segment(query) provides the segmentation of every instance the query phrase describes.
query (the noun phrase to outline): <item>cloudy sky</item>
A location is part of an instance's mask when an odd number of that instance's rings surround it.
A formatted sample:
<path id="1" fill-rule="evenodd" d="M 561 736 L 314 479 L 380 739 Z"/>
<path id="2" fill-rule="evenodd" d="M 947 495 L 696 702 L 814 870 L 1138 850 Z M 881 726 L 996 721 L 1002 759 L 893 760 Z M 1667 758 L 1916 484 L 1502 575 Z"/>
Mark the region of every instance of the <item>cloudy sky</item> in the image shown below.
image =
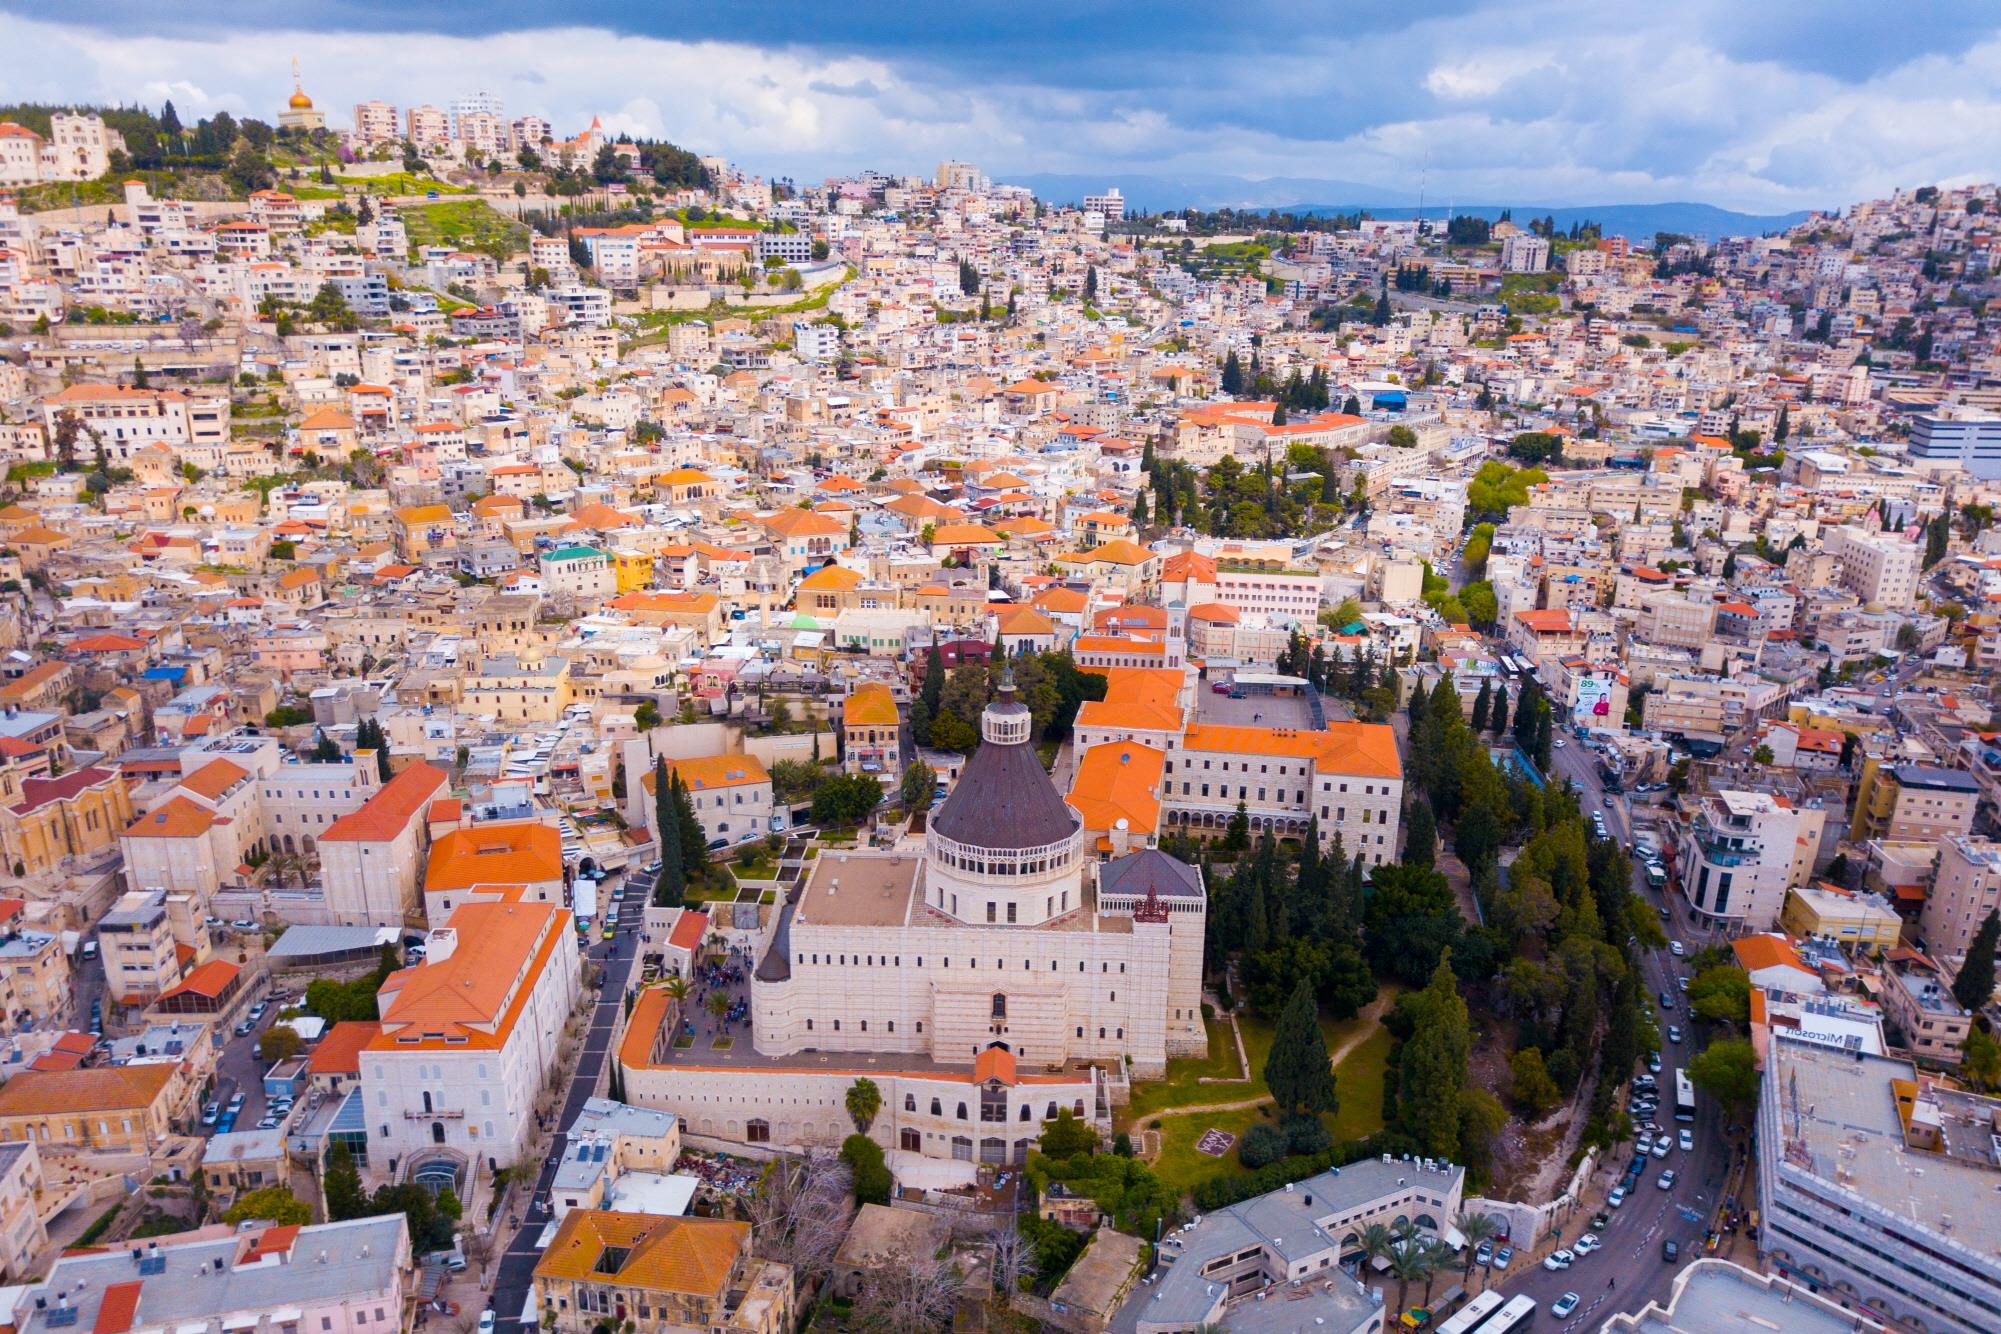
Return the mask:
<path id="1" fill-rule="evenodd" d="M 1994 179 L 2001 165 L 2001 7 L 1988 0 L 1659 0 L 1637 5 L 1588 0 L 1274 0 L 1018 3 L 918 0 L 285 0 L 70 0 L 55 6 L 0 0 L 0 97 L 49 101 L 174 102 L 184 121 L 220 109 L 272 119 L 290 88 L 290 58 L 301 58 L 307 89 L 339 125 L 355 101 L 377 96 L 404 106 L 484 89 L 572 134 L 595 113 L 609 127 L 725 154 L 755 171 L 804 179 L 865 167 L 927 172 L 943 157 L 971 158 L 1000 179 L 1030 172 L 1347 180 L 1441 200 L 1554 205 L 1692 200 L 1760 212 L 1839 204 L 1909 185 Z"/>

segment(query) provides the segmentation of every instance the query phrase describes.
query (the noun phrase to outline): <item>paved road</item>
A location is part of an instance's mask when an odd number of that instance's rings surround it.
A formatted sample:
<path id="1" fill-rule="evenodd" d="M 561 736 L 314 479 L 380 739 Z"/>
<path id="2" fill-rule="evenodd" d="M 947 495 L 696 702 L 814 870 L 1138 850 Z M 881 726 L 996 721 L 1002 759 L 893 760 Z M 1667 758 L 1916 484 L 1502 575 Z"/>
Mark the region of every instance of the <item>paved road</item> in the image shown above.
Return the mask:
<path id="1" fill-rule="evenodd" d="M 1545 1320 L 1544 1331 L 1596 1329 L 1613 1311 L 1636 1311 L 1649 1300 L 1666 1298 L 1679 1265 L 1661 1261 L 1661 1242 L 1671 1238 L 1680 1244 L 1683 1263 L 1698 1256 L 1711 1214 L 1724 1186 L 1729 1157 L 1720 1109 L 1709 1099 L 1698 1096 L 1694 1151 L 1672 1150 L 1666 1158 L 1650 1161 L 1632 1198 L 1610 1214 L 1601 1249 L 1566 1271 L 1549 1272 L 1519 1254 L 1499 1286 L 1509 1294 L 1528 1293 L 1545 1311 L 1567 1290 L 1579 1293 L 1584 1304 L 1560 1326 Z M 1675 1132 L 1681 1128 L 1672 1121 L 1675 1071 L 1691 1052 L 1686 1010 L 1675 983 L 1685 964 L 1663 948 L 1643 953 L 1640 966 L 1649 992 L 1657 1004 L 1663 991 L 1675 999 L 1675 1012 L 1662 1015 L 1662 1106 L 1653 1119 Z M 1604 811 L 1610 833 L 1623 844 L 1631 840 L 1632 825 L 1625 799 L 1616 797 L 1608 807 L 1592 754 L 1572 737 L 1563 749 L 1553 752 L 1554 777 L 1568 777 L 1579 790 L 1583 808 Z M 1590 1216 L 1600 1207 L 1607 1182 L 1601 1172 L 1561 1233 L 1566 1241 L 1589 1229 Z M 1683 904 L 1670 894 L 1666 930 L 1671 939 L 1690 940 L 1693 931 Z M 1664 897 L 1648 888 L 1636 865 L 1635 891 L 1658 909 Z M 1661 1171 L 1671 1168 L 1678 1174 L 1674 1188 L 1663 1192 L 1656 1183 Z M 1683 1045 L 1666 1042 L 1666 1027 L 1679 1023 L 1685 1032 Z M 1622 1172 L 1633 1151 L 1623 1147 L 1612 1154 L 1613 1166 Z"/>
<path id="2" fill-rule="evenodd" d="M 618 931 L 614 942 L 593 942 L 589 957 L 605 969 L 604 980 L 569 1091 L 558 1114 L 558 1125 L 569 1126 L 592 1095 L 608 1056 L 627 987 L 631 983 L 639 950 L 639 931 L 645 903 L 652 893 L 652 877 L 636 872 L 627 878 L 624 896 L 619 902 Z M 502 1329 L 529 1328 L 518 1321 L 530 1289 L 533 1269 L 542 1253 L 533 1246 L 549 1216 L 529 1209 L 524 1223 L 511 1234 L 500 1228 L 499 1239 L 506 1247 L 500 1256 L 492 1305 Z M 567 1136 L 559 1132 L 537 1175 L 533 1199 L 544 1198 L 552 1183 L 555 1164 L 566 1150 Z"/>

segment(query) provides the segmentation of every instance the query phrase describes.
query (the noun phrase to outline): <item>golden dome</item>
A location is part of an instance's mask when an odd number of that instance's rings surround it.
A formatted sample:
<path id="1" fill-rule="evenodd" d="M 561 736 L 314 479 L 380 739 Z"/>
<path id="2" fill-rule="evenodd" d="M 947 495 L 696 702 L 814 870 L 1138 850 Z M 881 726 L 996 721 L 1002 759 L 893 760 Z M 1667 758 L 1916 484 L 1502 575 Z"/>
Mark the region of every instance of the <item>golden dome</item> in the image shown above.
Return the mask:
<path id="1" fill-rule="evenodd" d="M 310 97 L 304 93 L 302 89 L 295 86 L 295 91 L 288 101 L 289 108 L 295 110 L 310 110 L 314 105 Z"/>

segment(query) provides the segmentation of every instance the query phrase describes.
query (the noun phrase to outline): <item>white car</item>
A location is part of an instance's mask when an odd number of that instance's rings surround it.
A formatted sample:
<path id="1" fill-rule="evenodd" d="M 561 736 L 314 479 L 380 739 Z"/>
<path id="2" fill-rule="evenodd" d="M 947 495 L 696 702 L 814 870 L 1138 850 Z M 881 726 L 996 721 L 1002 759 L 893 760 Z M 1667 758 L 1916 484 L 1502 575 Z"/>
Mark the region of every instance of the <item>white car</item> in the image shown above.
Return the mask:
<path id="1" fill-rule="evenodd" d="M 1657 1187 L 1662 1190 L 1671 1190 L 1676 1182 L 1677 1174 L 1674 1170 L 1670 1169 L 1660 1174 L 1657 1180 Z"/>
<path id="2" fill-rule="evenodd" d="M 1673 1147 L 1667 1138 L 1663 1137 L 1654 1143 L 1651 1153 L 1652 1157 L 1656 1159 L 1665 1158 Z"/>
<path id="3" fill-rule="evenodd" d="M 496 1323 L 496 1314 L 490 1307 L 480 1313 L 477 1328 L 477 1334 L 494 1334 Z"/>
<path id="4" fill-rule="evenodd" d="M 1551 1314 L 1556 1318 L 1560 1319 L 1570 1316 L 1577 1308 L 1581 1300 L 1579 1294 L 1575 1292 L 1565 1292 L 1551 1306 Z"/>
<path id="5" fill-rule="evenodd" d="M 1621 1207 L 1627 1198 L 1628 1193 L 1624 1185 L 1614 1187 L 1608 1196 L 1608 1206 L 1615 1209 Z"/>
<path id="6" fill-rule="evenodd" d="M 1682 941 L 1674 940 L 1670 942 L 1670 951 L 1673 956 L 1678 957 L 1684 957 L 1685 951 Z"/>
<path id="7" fill-rule="evenodd" d="M 1602 1244 L 1596 1234 L 1591 1232 L 1586 1232 L 1578 1237 L 1572 1248 L 1576 1255 L 1581 1257 L 1599 1249 Z"/>
<path id="8" fill-rule="evenodd" d="M 1561 1247 L 1543 1260 L 1543 1268 L 1552 1272 L 1567 1269 L 1575 1262 L 1575 1255 L 1568 1249 Z"/>
<path id="9" fill-rule="evenodd" d="M 1680 1149 L 1685 1152 L 1693 1151 L 1694 1139 L 1692 1129 L 1684 1128 L 1679 1131 L 1678 1141 Z"/>

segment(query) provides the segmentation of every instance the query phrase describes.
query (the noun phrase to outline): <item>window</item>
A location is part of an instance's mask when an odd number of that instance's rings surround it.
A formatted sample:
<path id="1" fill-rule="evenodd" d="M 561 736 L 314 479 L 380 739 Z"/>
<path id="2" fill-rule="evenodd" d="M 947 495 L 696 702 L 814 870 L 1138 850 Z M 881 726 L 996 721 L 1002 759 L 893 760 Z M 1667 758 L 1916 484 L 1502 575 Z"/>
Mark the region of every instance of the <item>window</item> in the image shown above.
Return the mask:
<path id="1" fill-rule="evenodd" d="M 767 1143 L 770 1139 L 770 1131 L 768 1123 L 761 1119 L 752 1119 L 746 1123 L 746 1141 L 750 1143 Z"/>
<path id="2" fill-rule="evenodd" d="M 991 998 L 991 1018 L 997 1021 L 1007 1019 L 1007 1005 L 1005 993 L 995 992 Z"/>

